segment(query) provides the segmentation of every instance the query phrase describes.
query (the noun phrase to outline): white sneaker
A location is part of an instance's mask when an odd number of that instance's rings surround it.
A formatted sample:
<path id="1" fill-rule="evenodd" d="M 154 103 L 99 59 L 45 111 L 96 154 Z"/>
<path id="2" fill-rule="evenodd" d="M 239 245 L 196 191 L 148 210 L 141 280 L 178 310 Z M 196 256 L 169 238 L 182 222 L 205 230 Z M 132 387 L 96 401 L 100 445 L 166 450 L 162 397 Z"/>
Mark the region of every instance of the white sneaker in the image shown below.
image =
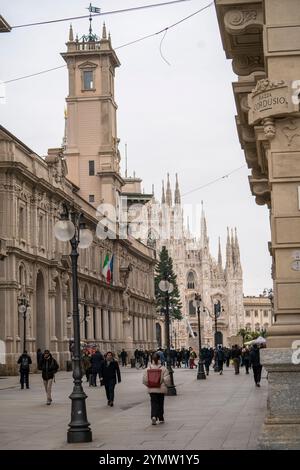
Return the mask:
<path id="1" fill-rule="evenodd" d="M 154 417 L 152 417 L 152 425 L 156 425 L 156 418 Z"/>

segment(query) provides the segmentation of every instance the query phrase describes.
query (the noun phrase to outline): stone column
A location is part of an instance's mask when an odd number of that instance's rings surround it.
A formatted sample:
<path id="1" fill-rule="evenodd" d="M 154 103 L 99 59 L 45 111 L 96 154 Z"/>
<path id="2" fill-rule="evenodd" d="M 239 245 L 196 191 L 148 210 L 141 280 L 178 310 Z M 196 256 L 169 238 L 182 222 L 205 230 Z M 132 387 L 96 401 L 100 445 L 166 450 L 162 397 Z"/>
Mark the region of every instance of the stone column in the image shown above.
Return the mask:
<path id="1" fill-rule="evenodd" d="M 53 352 L 57 352 L 58 350 L 58 342 L 57 338 L 55 334 L 55 307 L 56 291 L 54 290 L 49 290 L 48 293 L 48 307 L 46 311 L 46 317 L 48 316 L 49 325 L 50 339 L 50 343 L 49 347 L 52 353 Z M 46 345 L 47 343 L 47 334 L 46 332 Z"/>

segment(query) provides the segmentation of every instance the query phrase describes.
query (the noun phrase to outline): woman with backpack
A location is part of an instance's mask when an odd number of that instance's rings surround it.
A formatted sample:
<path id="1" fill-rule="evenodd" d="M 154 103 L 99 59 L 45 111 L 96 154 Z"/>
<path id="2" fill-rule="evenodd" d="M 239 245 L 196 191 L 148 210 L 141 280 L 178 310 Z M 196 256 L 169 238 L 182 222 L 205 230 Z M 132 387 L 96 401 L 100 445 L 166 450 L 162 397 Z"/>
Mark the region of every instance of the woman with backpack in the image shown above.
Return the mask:
<path id="1" fill-rule="evenodd" d="M 164 422 L 164 396 L 167 392 L 167 387 L 171 385 L 170 375 L 168 369 L 160 364 L 160 357 L 158 353 L 154 353 L 152 357 L 152 362 L 147 370 L 144 371 L 143 378 L 143 384 L 148 387 L 148 393 L 150 394 L 151 406 L 151 417 L 152 425 L 156 425 L 158 420 L 159 424 Z"/>

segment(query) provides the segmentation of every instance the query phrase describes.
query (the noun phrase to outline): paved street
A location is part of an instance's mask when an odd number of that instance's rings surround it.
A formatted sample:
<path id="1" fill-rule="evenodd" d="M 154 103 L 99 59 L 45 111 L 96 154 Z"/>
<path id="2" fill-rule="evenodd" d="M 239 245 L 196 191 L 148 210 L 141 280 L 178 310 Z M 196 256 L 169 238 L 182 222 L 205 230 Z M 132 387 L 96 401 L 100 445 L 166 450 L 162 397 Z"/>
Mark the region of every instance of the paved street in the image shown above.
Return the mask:
<path id="1" fill-rule="evenodd" d="M 196 381 L 196 370 L 176 370 L 175 377 L 178 395 L 174 397 L 166 397 L 165 415 L 166 423 L 155 426 L 150 425 L 150 412 L 149 399 L 141 380 L 142 372 L 134 369 L 122 369 L 122 383 L 116 387 L 116 401 L 113 409 L 106 405 L 105 389 L 84 387 L 87 393 L 88 417 L 91 423 L 93 435 L 93 442 L 87 444 L 67 445 L 66 440 L 67 425 L 70 418 L 70 401 L 68 397 L 72 389 L 72 377 L 70 372 L 58 372 L 53 389 L 53 404 L 47 407 L 42 382 L 41 375 L 31 375 L 31 390 L 19 390 L 18 377 L 1 377 L 0 382 L 0 414 L 1 418 L 0 439 L 0 449 L 7 449 L 141 449 L 145 450 L 184 449 L 188 450 L 215 449 L 257 449 L 257 440 L 262 424 L 266 406 L 267 382 L 264 373 L 260 389 L 254 386 L 252 371 L 247 377 L 243 369 L 240 375 L 235 376 L 233 370 L 225 368 L 223 377 L 212 372 L 206 381 Z"/>

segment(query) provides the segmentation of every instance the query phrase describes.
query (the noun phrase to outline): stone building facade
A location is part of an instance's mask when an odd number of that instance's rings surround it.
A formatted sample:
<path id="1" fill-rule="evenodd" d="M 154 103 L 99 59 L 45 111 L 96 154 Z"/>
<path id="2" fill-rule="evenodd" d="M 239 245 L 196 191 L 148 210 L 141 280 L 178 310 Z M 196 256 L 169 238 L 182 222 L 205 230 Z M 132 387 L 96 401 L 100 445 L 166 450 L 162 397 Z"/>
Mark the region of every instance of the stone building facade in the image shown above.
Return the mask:
<path id="1" fill-rule="evenodd" d="M 95 210 L 100 203 L 110 203 L 116 207 L 124 185 L 128 201 L 132 192 L 136 198 L 141 187 L 121 177 L 119 170 L 120 155 L 117 148 L 118 140 L 116 136 L 116 105 L 114 101 L 114 67 L 119 64 L 104 27 L 101 40 L 94 35 L 74 41 L 72 29 L 69 37 L 68 52 L 63 55 L 68 63 L 70 83 L 69 95 L 67 99 L 69 116 L 66 120 L 66 134 L 61 148 L 49 149 L 48 154 L 45 158 L 40 157 L 7 130 L 0 126 L 0 340 L 5 359 L 0 366 L 0 374 L 16 372 L 16 361 L 22 350 L 24 329 L 21 316 L 18 312 L 18 299 L 22 293 L 28 297 L 26 348 L 30 354 L 39 349 L 49 348 L 63 368 L 70 357 L 69 341 L 72 337 L 72 280 L 70 258 L 70 244 L 61 242 L 55 238 L 53 229 L 62 209 L 62 203 L 67 203 L 78 212 L 82 212 L 88 227 L 93 232 L 93 241 L 89 248 L 79 250 L 79 296 L 81 331 L 81 338 L 98 346 L 101 351 L 126 349 L 130 354 L 137 347 L 152 349 L 156 347 L 155 330 L 154 273 L 155 251 L 132 237 L 108 239 L 99 238 L 96 234 L 97 225 L 104 214 Z M 109 286 L 101 272 L 106 254 L 114 255 L 113 281 Z M 83 81 L 74 85 L 74 76 Z M 32 358 L 35 364 L 36 356 L 32 354 Z"/>
<path id="2" fill-rule="evenodd" d="M 213 315 L 214 309 L 214 302 L 221 301 L 221 314 L 217 321 L 218 343 L 227 346 L 231 344 L 231 338 L 236 336 L 243 323 L 244 316 L 243 297 L 243 279 L 239 244 L 236 230 L 227 231 L 226 256 L 225 268 L 223 265 L 220 240 L 217 260 L 211 255 L 205 214 L 202 205 L 202 211 L 200 223 L 200 238 L 194 238 L 184 224 L 184 217 L 178 180 L 176 174 L 176 184 L 174 194 L 174 200 L 168 175 L 166 190 L 163 182 L 162 196 L 159 206 L 159 216 L 160 224 L 168 218 L 170 222 L 168 231 L 160 230 L 161 237 L 157 241 L 157 247 L 158 251 L 165 245 L 173 260 L 173 264 L 177 279 L 182 306 L 183 320 L 179 322 L 175 321 L 172 326 L 174 347 L 191 346 L 198 350 L 198 337 L 191 338 L 192 331 L 198 335 L 198 326 L 197 313 L 194 305 L 195 293 L 200 294 L 202 298 L 201 323 L 201 337 L 203 345 L 214 346 L 215 324 Z"/>
<path id="3" fill-rule="evenodd" d="M 271 326 L 273 318 L 272 317 L 272 306 L 269 298 L 262 295 L 258 296 L 244 296 L 243 302 L 244 304 L 244 323 L 243 327 L 251 331 L 258 331 L 267 330 Z"/>
<path id="4" fill-rule="evenodd" d="M 267 348 L 262 353 L 262 361 L 268 372 L 269 384 L 268 409 L 260 445 L 265 448 L 300 448 L 300 368 L 297 351 L 300 343 L 300 195 L 300 119 L 299 106 L 300 52 L 299 45 L 300 23 L 299 0 L 216 0 L 216 9 L 222 41 L 227 58 L 232 60 L 233 71 L 238 75 L 238 80 L 232 84 L 237 110 L 236 122 L 240 141 L 251 174 L 249 178 L 252 193 L 258 205 L 266 204 L 270 210 L 271 240 L 268 245 L 273 264 L 274 320 L 268 331 Z"/>

